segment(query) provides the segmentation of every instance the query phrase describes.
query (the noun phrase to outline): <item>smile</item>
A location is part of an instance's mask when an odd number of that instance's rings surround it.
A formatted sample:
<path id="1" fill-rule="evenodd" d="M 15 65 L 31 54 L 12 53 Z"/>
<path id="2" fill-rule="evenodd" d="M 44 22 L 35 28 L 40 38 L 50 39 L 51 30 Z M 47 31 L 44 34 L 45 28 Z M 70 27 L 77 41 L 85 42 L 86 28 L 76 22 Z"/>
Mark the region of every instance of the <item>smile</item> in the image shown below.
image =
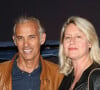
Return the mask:
<path id="1" fill-rule="evenodd" d="M 26 53 L 31 53 L 33 51 L 30 49 L 28 49 L 23 51 Z"/>

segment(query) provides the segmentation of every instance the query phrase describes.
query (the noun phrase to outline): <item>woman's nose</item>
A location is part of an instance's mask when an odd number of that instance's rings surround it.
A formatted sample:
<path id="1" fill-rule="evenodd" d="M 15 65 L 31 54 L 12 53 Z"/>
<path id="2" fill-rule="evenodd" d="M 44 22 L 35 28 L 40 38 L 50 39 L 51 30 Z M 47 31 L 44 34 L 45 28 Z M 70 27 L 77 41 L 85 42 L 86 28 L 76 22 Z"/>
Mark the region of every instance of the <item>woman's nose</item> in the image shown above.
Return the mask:
<path id="1" fill-rule="evenodd" d="M 73 37 L 71 37 L 70 42 L 71 44 L 75 43 L 75 38 Z"/>

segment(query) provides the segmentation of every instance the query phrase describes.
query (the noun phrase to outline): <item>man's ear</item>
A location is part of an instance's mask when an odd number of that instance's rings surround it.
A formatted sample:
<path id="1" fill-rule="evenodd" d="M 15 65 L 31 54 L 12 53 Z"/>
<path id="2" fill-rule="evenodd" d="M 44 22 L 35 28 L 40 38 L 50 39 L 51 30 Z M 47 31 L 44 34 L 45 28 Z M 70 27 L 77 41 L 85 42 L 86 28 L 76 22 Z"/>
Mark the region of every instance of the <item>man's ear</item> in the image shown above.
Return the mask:
<path id="1" fill-rule="evenodd" d="M 16 45 L 16 38 L 13 34 L 12 38 L 15 45 Z"/>
<path id="2" fill-rule="evenodd" d="M 46 33 L 43 33 L 40 39 L 41 46 L 42 45 L 45 43 L 46 37 Z"/>

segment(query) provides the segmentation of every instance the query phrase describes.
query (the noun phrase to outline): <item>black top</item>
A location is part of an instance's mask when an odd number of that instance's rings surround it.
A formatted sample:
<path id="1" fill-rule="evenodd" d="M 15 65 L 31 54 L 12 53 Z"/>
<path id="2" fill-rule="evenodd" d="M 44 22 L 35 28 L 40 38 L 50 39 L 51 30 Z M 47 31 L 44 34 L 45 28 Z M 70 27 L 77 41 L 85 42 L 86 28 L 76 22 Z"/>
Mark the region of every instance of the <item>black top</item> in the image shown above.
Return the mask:
<path id="1" fill-rule="evenodd" d="M 88 90 L 100 90 L 100 68 L 97 68 L 93 70 L 90 75 L 89 80 L 89 86 L 88 84 L 89 88 Z"/>
<path id="2" fill-rule="evenodd" d="M 95 68 L 100 67 L 97 63 L 94 63 L 88 67 L 83 73 L 80 79 L 76 84 L 73 90 L 86 90 L 87 86 L 88 76 L 91 70 Z M 71 83 L 72 85 L 74 78 L 74 74 L 72 70 L 72 74 L 71 72 L 68 76 L 64 76 L 64 77 L 61 84 L 59 88 L 59 90 L 69 90 L 71 86 Z"/>

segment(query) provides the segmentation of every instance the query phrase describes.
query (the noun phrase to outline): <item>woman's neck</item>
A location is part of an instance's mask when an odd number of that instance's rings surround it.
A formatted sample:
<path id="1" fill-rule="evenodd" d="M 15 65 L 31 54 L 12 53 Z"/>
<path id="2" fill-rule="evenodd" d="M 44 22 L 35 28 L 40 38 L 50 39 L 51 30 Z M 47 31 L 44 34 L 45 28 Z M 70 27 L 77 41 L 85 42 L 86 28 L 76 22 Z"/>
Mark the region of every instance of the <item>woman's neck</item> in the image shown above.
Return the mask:
<path id="1" fill-rule="evenodd" d="M 77 61 L 75 61 L 73 62 L 74 72 L 74 77 L 75 77 L 73 82 L 70 88 L 70 90 L 74 90 L 72 89 L 74 88 L 76 84 L 79 80 L 81 77 L 83 73 L 93 62 L 94 61 L 89 58 L 85 58 Z"/>
<path id="2" fill-rule="evenodd" d="M 94 62 L 92 61 L 94 60 L 90 59 L 90 57 L 85 57 L 85 58 L 78 60 L 75 61 L 74 59 L 73 63 L 74 71 L 74 75 L 75 77 L 80 76 L 81 76 L 84 71 Z"/>

